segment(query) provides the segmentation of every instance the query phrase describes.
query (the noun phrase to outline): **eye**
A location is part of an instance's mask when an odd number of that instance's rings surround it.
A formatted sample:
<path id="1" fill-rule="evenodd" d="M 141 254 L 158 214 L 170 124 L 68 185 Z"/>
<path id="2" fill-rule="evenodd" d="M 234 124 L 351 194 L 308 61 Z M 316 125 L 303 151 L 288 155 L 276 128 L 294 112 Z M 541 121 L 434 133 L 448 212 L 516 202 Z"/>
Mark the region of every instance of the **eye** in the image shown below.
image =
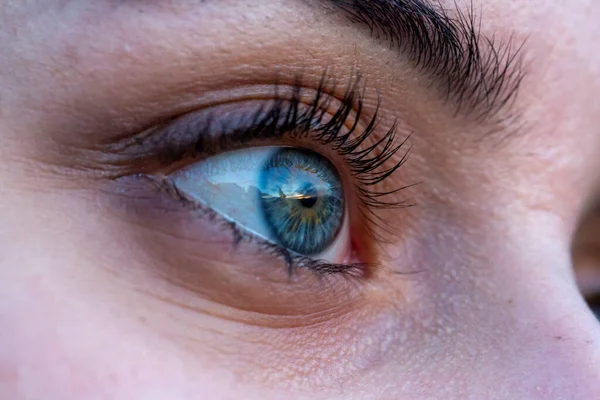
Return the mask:
<path id="1" fill-rule="evenodd" d="M 349 83 L 343 96 L 336 96 L 335 81 L 329 86 L 324 75 L 315 91 L 308 84 L 274 85 L 274 93 L 261 93 L 258 99 L 242 99 L 214 104 L 167 121 L 113 146 L 111 150 L 135 159 L 134 180 L 147 182 L 148 190 L 160 192 L 152 208 L 159 212 L 155 219 L 160 221 L 163 210 L 174 213 L 157 227 L 172 230 L 171 236 L 197 244 L 177 254 L 182 260 L 170 261 L 173 266 L 190 265 L 190 270 L 199 270 L 212 263 L 226 279 L 237 277 L 233 270 L 259 275 L 264 273 L 279 277 L 282 270 L 287 270 L 287 283 L 300 280 L 312 273 L 319 278 L 341 276 L 363 279 L 370 276 L 378 263 L 376 246 L 381 240 L 380 232 L 395 234 L 395 210 L 406 206 L 399 193 L 412 185 L 394 186 L 391 177 L 406 161 L 410 152 L 409 135 L 399 141 L 396 122 L 386 126 L 380 124 L 379 101 L 372 107 L 363 107 L 362 93 L 367 89 L 358 86 L 359 77 Z M 260 270 L 245 266 L 260 266 Z"/>
<path id="2" fill-rule="evenodd" d="M 346 201 L 341 177 L 334 165 L 324 156 L 307 149 L 288 147 L 255 147 L 225 153 L 205 159 L 170 175 L 172 185 L 189 198 L 210 208 L 232 223 L 256 236 L 260 237 L 299 255 L 322 259 L 331 262 L 344 262 L 350 252 L 350 243 L 346 212 Z"/>

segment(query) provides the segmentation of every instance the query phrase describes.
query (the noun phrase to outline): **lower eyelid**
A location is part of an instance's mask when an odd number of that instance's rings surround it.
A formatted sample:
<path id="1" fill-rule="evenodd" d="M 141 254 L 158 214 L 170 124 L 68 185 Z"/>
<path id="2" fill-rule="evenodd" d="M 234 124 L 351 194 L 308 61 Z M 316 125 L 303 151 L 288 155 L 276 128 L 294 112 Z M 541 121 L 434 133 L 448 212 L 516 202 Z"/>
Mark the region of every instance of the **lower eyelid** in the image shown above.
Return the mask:
<path id="1" fill-rule="evenodd" d="M 277 259 L 280 268 L 284 267 L 291 277 L 298 268 L 307 269 L 318 275 L 323 274 L 329 275 L 337 273 L 357 277 L 365 276 L 367 266 L 351 258 L 350 239 L 338 241 L 335 245 L 317 258 L 307 257 L 295 254 L 282 247 L 267 240 L 256 236 L 234 222 L 222 216 L 216 211 L 208 207 L 203 206 L 180 192 L 172 184 L 165 182 L 165 188 L 181 201 L 186 208 L 203 215 L 211 222 L 221 227 L 223 231 L 229 232 L 233 248 L 244 242 L 254 245 L 259 250 Z M 346 217 L 340 234 L 349 236 L 350 225 Z M 334 259 L 332 254 L 345 254 L 342 259 Z M 331 258 L 332 262 L 324 261 Z"/>
<path id="2" fill-rule="evenodd" d="M 166 293 L 174 293 L 184 290 L 181 295 L 189 298 L 189 303 L 210 301 L 240 310 L 275 316 L 296 314 L 298 318 L 322 312 L 323 307 L 337 309 L 341 312 L 355 306 L 362 296 L 361 285 L 357 285 L 346 278 L 336 277 L 331 272 L 318 275 L 302 267 L 290 277 L 284 261 L 265 251 L 259 251 L 252 242 L 241 241 L 235 251 L 231 232 L 210 213 L 203 214 L 200 210 L 183 207 L 167 190 L 150 178 L 138 176 L 119 179 L 117 186 L 107 191 L 110 201 L 109 205 L 117 218 L 121 232 L 128 231 L 137 248 L 145 252 L 152 261 L 138 265 L 149 278 L 136 281 L 134 285 L 144 287 L 150 283 L 146 280 L 158 280 L 167 285 Z M 346 273 L 353 276 L 362 273 L 362 267 L 358 266 Z M 134 258 L 127 262 L 129 269 L 141 261 Z M 261 321 L 261 317 L 254 316 L 254 321 Z M 246 318 L 247 314 L 241 314 L 239 318 Z M 117 247 L 124 244 L 116 243 Z"/>

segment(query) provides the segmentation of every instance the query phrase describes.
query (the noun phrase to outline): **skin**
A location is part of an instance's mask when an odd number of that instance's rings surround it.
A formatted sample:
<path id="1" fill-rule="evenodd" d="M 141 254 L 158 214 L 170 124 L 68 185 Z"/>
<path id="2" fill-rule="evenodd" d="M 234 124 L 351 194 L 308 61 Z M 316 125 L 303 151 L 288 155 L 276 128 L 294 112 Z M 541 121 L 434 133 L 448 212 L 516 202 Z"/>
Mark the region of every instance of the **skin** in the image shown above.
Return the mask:
<path id="1" fill-rule="evenodd" d="M 0 286 L 0 398 L 7 399 L 386 399 L 600 399 L 600 325 L 587 306 L 576 282 L 589 294 L 598 288 L 600 222 L 593 210 L 600 196 L 600 3 L 591 0 L 551 1 L 484 0 L 476 9 L 485 35 L 522 43 L 526 74 L 514 103 L 502 112 L 518 111 L 518 123 L 493 124 L 457 114 L 406 59 L 341 15 L 310 1 L 127 1 L 0 1 Z M 397 119 L 401 139 L 411 134 L 411 159 L 385 184 L 392 188 L 422 182 L 399 195 L 418 207 L 379 211 L 396 232 L 380 245 L 366 244 L 363 256 L 377 260 L 379 266 L 356 282 L 335 276 L 320 280 L 305 270 L 290 280 L 280 262 L 244 242 L 234 252 L 229 233 L 181 205 L 173 197 L 132 176 L 141 168 L 131 155 L 114 155 L 104 147 L 166 119 L 225 103 L 241 102 L 270 93 L 276 81 L 291 83 L 300 72 L 307 88 L 315 90 L 325 69 L 334 65 L 327 76 L 346 83 L 357 68 L 365 79 L 365 113 L 372 115 L 379 93 L 382 130 Z M 321 149 L 338 167 L 348 182 L 341 157 Z"/>

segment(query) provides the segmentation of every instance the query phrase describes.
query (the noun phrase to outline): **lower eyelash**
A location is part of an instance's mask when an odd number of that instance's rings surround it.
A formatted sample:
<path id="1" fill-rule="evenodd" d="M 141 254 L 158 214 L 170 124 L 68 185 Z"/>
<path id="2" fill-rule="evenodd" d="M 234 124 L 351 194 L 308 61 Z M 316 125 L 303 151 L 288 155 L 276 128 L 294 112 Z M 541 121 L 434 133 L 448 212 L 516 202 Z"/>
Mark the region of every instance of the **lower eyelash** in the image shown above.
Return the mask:
<path id="1" fill-rule="evenodd" d="M 143 176 L 150 179 L 157 188 L 164 191 L 173 196 L 177 199 L 189 209 L 199 213 L 212 222 L 218 223 L 225 229 L 230 230 L 232 237 L 232 242 L 234 249 L 242 242 L 253 243 L 259 250 L 277 258 L 284 262 L 288 275 L 291 279 L 296 271 L 303 269 L 309 270 L 318 277 L 322 277 L 330 275 L 339 275 L 356 278 L 364 277 L 372 265 L 367 263 L 356 263 L 342 264 L 332 263 L 324 260 L 314 259 L 294 253 L 277 244 L 261 238 L 242 228 L 240 228 L 236 222 L 229 220 L 214 210 L 201 204 L 190 198 L 167 179 L 150 176 Z"/>

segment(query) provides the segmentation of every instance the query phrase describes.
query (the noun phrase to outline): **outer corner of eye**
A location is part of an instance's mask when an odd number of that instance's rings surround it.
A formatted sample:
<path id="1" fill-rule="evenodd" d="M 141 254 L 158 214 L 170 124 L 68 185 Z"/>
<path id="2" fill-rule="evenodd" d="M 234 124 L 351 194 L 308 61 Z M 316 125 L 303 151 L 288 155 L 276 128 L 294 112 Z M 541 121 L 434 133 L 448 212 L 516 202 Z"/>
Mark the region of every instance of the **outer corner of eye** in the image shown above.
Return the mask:
<path id="1" fill-rule="evenodd" d="M 227 152 L 205 159 L 173 173 L 169 177 L 173 185 L 191 199 L 215 211 L 225 219 L 234 223 L 253 235 L 275 244 L 295 254 L 334 263 L 349 263 L 352 257 L 351 225 L 349 221 L 347 203 L 340 173 L 326 157 L 316 152 L 302 148 L 270 146 L 250 148 Z"/>

